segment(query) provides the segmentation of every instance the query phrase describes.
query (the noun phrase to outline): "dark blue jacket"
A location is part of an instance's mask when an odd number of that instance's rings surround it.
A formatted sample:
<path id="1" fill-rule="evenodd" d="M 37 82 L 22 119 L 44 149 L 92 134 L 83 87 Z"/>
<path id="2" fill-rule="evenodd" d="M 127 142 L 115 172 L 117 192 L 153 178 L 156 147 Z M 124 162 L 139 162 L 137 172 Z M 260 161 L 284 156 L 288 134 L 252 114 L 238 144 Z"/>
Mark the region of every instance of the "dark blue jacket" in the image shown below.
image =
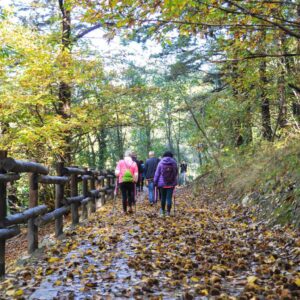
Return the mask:
<path id="1" fill-rule="evenodd" d="M 155 174 L 156 169 L 159 162 L 159 159 L 154 157 L 147 159 L 145 165 L 145 178 L 148 179 L 153 179 Z"/>

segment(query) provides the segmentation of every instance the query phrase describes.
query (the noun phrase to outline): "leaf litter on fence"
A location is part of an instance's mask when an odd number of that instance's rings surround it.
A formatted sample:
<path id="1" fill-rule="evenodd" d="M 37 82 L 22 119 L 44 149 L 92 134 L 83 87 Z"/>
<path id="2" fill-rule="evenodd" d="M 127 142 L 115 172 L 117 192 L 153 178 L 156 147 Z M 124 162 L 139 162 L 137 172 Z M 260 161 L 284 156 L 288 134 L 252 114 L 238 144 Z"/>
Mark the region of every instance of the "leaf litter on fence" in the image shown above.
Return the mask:
<path id="1" fill-rule="evenodd" d="M 136 215 L 130 216 L 121 215 L 120 207 L 113 213 L 110 204 L 104 207 L 91 219 L 75 229 L 67 231 L 65 239 L 45 249 L 44 257 L 30 262 L 10 273 L 6 280 L 1 283 L 1 296 L 20 299 L 24 298 L 37 299 L 47 291 L 52 298 L 63 299 L 106 299 L 110 298 L 161 299 L 205 299 L 211 296 L 221 299 L 296 299 L 300 297 L 300 242 L 299 233 L 288 228 L 267 228 L 262 222 L 258 222 L 252 212 L 237 205 L 228 205 L 221 200 L 211 199 L 208 203 L 194 198 L 186 191 L 179 191 L 177 199 L 176 216 L 165 218 L 158 217 L 158 206 L 150 207 L 146 201 L 138 202 Z"/>

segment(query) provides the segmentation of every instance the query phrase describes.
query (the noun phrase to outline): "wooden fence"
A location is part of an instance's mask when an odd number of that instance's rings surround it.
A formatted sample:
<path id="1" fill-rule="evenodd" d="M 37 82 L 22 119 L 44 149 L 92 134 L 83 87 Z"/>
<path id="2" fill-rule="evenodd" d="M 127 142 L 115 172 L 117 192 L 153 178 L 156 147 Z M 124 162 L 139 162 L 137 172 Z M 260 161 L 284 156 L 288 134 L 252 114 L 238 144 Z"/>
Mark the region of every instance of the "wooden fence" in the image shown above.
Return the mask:
<path id="1" fill-rule="evenodd" d="M 0 277 L 5 276 L 5 248 L 6 240 L 12 238 L 20 233 L 20 224 L 27 224 L 28 228 L 28 251 L 31 255 L 38 247 L 38 227 L 55 220 L 55 236 L 58 237 L 63 233 L 63 216 L 71 211 L 72 225 L 78 224 L 80 219 L 79 208 L 81 205 L 81 219 L 87 219 L 89 214 L 96 211 L 97 200 L 104 204 L 107 198 L 112 198 L 114 189 L 115 176 L 106 172 L 101 172 L 85 168 L 73 167 L 65 167 L 63 162 L 56 163 L 56 176 L 50 176 L 48 168 L 38 163 L 17 160 L 7 157 L 7 151 L 0 151 Z M 7 215 L 7 184 L 16 181 L 20 179 L 20 173 L 29 173 L 29 208 L 20 213 Z M 54 210 L 50 211 L 47 206 L 39 202 L 39 184 L 51 184 L 55 185 L 55 197 Z M 82 185 L 82 194 L 78 195 L 80 181 Z M 69 187 L 68 196 L 65 190 L 66 183 Z"/>

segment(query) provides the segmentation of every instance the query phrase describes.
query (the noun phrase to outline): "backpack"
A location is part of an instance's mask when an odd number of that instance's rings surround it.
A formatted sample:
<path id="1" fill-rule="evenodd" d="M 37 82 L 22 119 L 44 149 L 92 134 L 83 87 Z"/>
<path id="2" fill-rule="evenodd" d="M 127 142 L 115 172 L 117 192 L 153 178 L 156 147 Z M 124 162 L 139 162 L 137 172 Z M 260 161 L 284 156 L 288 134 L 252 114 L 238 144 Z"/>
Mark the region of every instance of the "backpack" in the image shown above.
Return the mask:
<path id="1" fill-rule="evenodd" d="M 162 164 L 162 169 L 161 171 L 163 179 L 165 184 L 168 185 L 174 184 L 174 182 L 176 179 L 177 173 L 176 175 L 176 170 L 173 164 Z"/>
<path id="2" fill-rule="evenodd" d="M 131 165 L 128 169 L 127 163 L 126 165 L 125 160 L 124 162 L 125 164 L 127 169 L 126 170 L 124 173 L 122 177 L 122 181 L 125 182 L 134 182 L 134 179 L 132 174 L 130 170 Z"/>

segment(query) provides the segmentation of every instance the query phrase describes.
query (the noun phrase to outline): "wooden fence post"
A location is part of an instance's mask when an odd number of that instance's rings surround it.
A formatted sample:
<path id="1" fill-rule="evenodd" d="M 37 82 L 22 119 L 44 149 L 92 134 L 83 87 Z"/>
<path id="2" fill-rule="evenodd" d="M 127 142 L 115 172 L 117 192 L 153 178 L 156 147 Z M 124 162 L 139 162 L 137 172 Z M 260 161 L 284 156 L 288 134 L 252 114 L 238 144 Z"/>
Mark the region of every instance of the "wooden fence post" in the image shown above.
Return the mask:
<path id="1" fill-rule="evenodd" d="M 96 211 L 96 198 L 97 198 L 96 196 L 92 196 L 91 204 L 90 205 L 90 209 L 91 213 L 97 212 Z M 90 181 L 90 189 L 91 191 L 96 189 L 96 185 L 95 176 L 96 176 L 93 172 L 92 177 Z"/>
<path id="2" fill-rule="evenodd" d="M 82 193 L 85 200 L 88 196 L 88 180 L 86 176 L 84 174 L 82 177 Z M 87 203 L 83 202 L 82 205 L 82 219 L 86 219 L 88 218 L 88 214 Z M 87 169 L 84 170 L 87 171 Z"/>
<path id="3" fill-rule="evenodd" d="M 77 174 L 71 174 L 71 180 L 70 184 L 71 190 L 71 197 L 74 197 L 78 195 L 78 181 Z M 77 202 L 72 202 L 74 203 L 71 203 L 72 224 L 73 226 L 78 224 L 79 223 L 79 219 L 78 206 L 79 206 Z"/>
<path id="4" fill-rule="evenodd" d="M 103 206 L 105 204 L 106 200 L 106 195 L 105 191 L 101 191 L 100 193 L 101 197 L 101 205 Z M 104 179 L 103 177 L 100 181 L 101 188 L 104 189 Z"/>
<path id="5" fill-rule="evenodd" d="M 111 194 L 107 191 L 109 191 L 111 185 L 110 184 L 110 179 L 111 181 L 110 175 L 109 177 L 107 173 L 106 178 L 106 190 L 107 188 L 106 192 L 107 194 L 106 196 L 107 200 L 111 200 L 112 199 Z"/>
<path id="6" fill-rule="evenodd" d="M 34 252 L 38 247 L 38 227 L 35 223 L 35 218 L 30 218 L 28 221 L 28 253 L 30 254 Z M 38 204 L 38 174 L 36 173 L 30 173 L 29 176 L 29 208 L 33 208 L 37 206 Z"/>
<path id="7" fill-rule="evenodd" d="M 6 200 L 7 194 L 6 187 L 7 185 L 5 181 L 1 182 L 0 180 L 0 228 L 4 228 L 4 220 L 6 216 L 7 210 Z M 0 278 L 4 276 L 5 274 L 5 248 L 6 240 L 4 239 L 0 239 Z M 6 158 L 7 156 L 7 151 L 0 151 L 0 159 Z M 0 170 L 0 173 L 6 173 L 2 170 Z"/>
<path id="8" fill-rule="evenodd" d="M 55 209 L 57 209 L 63 206 L 64 190 L 64 185 L 63 183 L 59 183 L 55 185 Z M 63 232 L 63 215 L 55 219 L 55 235 L 56 237 L 60 236 Z M 63 162 L 59 162 L 58 164 L 57 162 L 56 168 L 57 176 L 63 176 L 64 163 Z"/>

